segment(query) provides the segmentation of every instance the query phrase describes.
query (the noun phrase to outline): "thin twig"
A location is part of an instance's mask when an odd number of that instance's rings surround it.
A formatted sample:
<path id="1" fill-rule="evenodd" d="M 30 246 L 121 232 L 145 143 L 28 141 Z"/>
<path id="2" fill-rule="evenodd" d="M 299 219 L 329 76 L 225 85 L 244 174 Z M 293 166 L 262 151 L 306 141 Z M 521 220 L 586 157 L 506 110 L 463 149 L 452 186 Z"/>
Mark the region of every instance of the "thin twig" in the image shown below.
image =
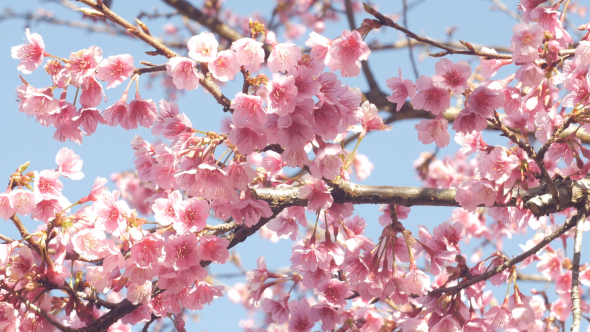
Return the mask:
<path id="1" fill-rule="evenodd" d="M 370 90 L 380 91 L 378 84 L 373 74 L 368 65 L 368 61 L 361 61 L 361 66 L 364 74 L 367 80 Z M 353 9 L 351 0 L 345 0 L 345 10 L 349 25 L 350 29 L 352 30 L 356 29 L 356 24 L 355 22 Z"/>
<path id="2" fill-rule="evenodd" d="M 517 21 L 521 22 L 521 18 L 519 14 L 512 10 L 505 4 L 502 1 L 498 0 L 490 0 L 497 8 L 505 13 Z"/>
<path id="3" fill-rule="evenodd" d="M 410 37 L 406 35 L 406 38 L 408 42 L 409 57 L 410 57 L 412 67 L 414 75 L 416 80 L 419 78 L 419 75 L 414 55 L 413 50 L 413 45 L 412 45 Z M 407 16 L 407 8 L 408 10 L 407 0 L 402 0 L 403 8 L 403 20 L 404 28 L 408 29 Z"/>
<path id="4" fill-rule="evenodd" d="M 366 12 L 378 19 L 381 24 L 391 27 L 402 32 L 407 36 L 420 42 L 428 44 L 439 48 L 445 50 L 445 52 L 441 52 L 433 55 L 438 57 L 450 54 L 454 54 L 475 55 L 485 57 L 491 59 L 510 59 L 513 57 L 509 54 L 498 54 L 473 50 L 464 50 L 447 46 L 430 39 L 420 36 L 396 23 L 370 6 L 364 3 L 364 7 Z"/>
<path id="5" fill-rule="evenodd" d="M 552 233 L 544 238 L 537 244 L 530 249 L 522 253 L 511 260 L 507 261 L 503 264 L 496 267 L 478 276 L 468 280 L 455 286 L 444 288 L 433 289 L 428 295 L 434 295 L 456 293 L 466 288 L 479 282 L 487 280 L 491 277 L 523 261 L 529 257 L 535 254 L 551 242 L 575 226 L 580 219 L 585 219 L 585 214 L 579 214 L 578 214 L 565 222 L 562 226 Z"/>

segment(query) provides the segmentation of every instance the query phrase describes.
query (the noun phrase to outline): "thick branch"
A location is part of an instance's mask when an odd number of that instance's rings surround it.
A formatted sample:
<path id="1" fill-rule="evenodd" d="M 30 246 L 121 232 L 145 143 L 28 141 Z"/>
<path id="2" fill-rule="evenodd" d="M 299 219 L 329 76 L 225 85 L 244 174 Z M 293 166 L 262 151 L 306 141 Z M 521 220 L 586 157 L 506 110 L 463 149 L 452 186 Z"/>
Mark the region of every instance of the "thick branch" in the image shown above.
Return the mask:
<path id="1" fill-rule="evenodd" d="M 336 180 L 328 182 L 332 189 L 331 193 L 336 203 L 369 204 L 389 204 L 405 206 L 459 206 L 456 200 L 456 189 L 425 188 L 386 186 L 359 185 L 341 180 Z M 569 179 L 556 180 L 555 184 L 559 193 L 559 200 L 552 205 L 548 186 L 544 184 L 526 191 L 519 192 L 526 205 L 536 217 L 560 211 L 580 204 L 585 200 L 584 185 L 590 185 L 590 178 L 584 178 L 578 183 Z M 258 188 L 252 190 L 255 198 L 264 200 L 280 206 L 306 206 L 308 203 L 307 199 L 302 199 L 299 195 L 298 188 Z M 507 204 L 498 206 L 516 206 L 516 192 Z"/>
<path id="2" fill-rule="evenodd" d="M 479 282 L 487 280 L 493 276 L 509 268 L 510 268 L 523 261 L 527 258 L 535 254 L 542 249 L 548 244 L 575 226 L 580 219 L 585 219 L 585 213 L 578 214 L 565 222 L 562 226 L 539 242 L 537 245 L 515 257 L 515 258 L 504 263 L 478 276 L 452 287 L 434 289 L 428 294 L 437 296 L 444 293 L 448 294 L 458 292 L 466 288 Z"/>

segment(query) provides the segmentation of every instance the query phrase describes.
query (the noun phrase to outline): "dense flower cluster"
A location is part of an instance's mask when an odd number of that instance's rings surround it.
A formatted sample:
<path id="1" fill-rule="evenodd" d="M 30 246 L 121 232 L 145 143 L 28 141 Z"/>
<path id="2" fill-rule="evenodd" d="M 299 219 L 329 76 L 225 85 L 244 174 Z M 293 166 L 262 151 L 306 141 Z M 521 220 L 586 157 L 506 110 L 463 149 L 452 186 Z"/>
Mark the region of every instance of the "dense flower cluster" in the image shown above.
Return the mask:
<path id="1" fill-rule="evenodd" d="M 529 228 L 540 231 L 523 249 L 529 249 L 557 227 L 554 220 L 534 215 L 522 202 L 521 194 L 556 175 L 578 179 L 588 174 L 590 153 L 573 132 L 560 138 L 557 128 L 577 122 L 586 130 L 590 88 L 590 41 L 582 40 L 566 60 L 560 52 L 574 45 L 559 16 L 560 3 L 548 8 L 543 1 L 522 1 L 523 23 L 515 24 L 511 41 L 512 60 L 481 57 L 479 72 L 486 79 L 475 83 L 470 63 L 442 58 L 435 64 L 435 74 L 413 80 L 394 77 L 385 81 L 392 94 L 386 98 L 400 111 L 406 102 L 433 115 L 415 125 L 419 141 L 442 148 L 450 144 L 449 119 L 461 150 L 452 158 L 439 159 L 426 153 L 414 164 L 428 188 L 455 188 L 458 205 L 450 220 L 430 230 L 420 225 L 418 234 L 412 234 L 399 222 L 409 217 L 410 207 L 381 204 L 381 236 L 375 241 L 365 236 L 366 221 L 354 212 L 354 204 L 335 200 L 333 183 L 350 180 L 351 166 L 361 181 L 374 169 L 368 158 L 355 151 L 368 132 L 390 130 L 372 103 L 364 100 L 361 91 L 343 84 L 338 77 L 357 77 L 371 52 L 363 37 L 379 24 L 365 22 L 360 30 L 346 30 L 333 40 L 312 31 L 306 43 L 311 52 L 305 55 L 295 43 L 279 43 L 273 32 L 265 30 L 263 43 L 257 34 L 236 40 L 223 50 L 213 32 L 202 32 L 187 41 L 187 57 L 171 56 L 164 69 L 175 89 L 191 91 L 211 82 L 232 81 L 244 72 L 245 89 L 237 93 L 228 107 L 233 116 L 223 133 L 199 131 L 173 101 L 143 99 L 137 89 L 133 100 L 128 101 L 130 85 L 141 76 L 129 54 L 104 57 L 96 45 L 61 58 L 47 54 L 41 35 L 25 31 L 29 43 L 11 49 L 20 71 L 29 75 L 49 57 L 45 67 L 53 85 L 35 89 L 23 78 L 17 92 L 20 111 L 55 129 L 56 140 L 81 143 L 83 135 L 93 135 L 99 123 L 131 130 L 142 126 L 166 140 L 151 144 L 138 135 L 133 140 L 135 173 L 113 174 L 112 179 L 120 190 L 107 190 L 107 179 L 97 178 L 89 194 L 73 203 L 64 196 L 61 178 L 82 179 L 82 160 L 71 149 L 61 148 L 56 157 L 57 168 L 27 173 L 24 164 L 11 177 L 8 189 L 0 195 L 0 217 L 22 227 L 19 216 L 27 216 L 44 224 L 33 234 L 22 232 L 23 240 L 0 244 L 0 331 L 55 331 L 58 323 L 73 328 L 89 326 L 119 303 L 129 303 L 134 307 L 108 331 L 130 331 L 130 326 L 162 317 L 173 317 L 176 329 L 183 330 L 183 309 L 198 310 L 224 294 L 225 286 L 215 285 L 205 266 L 235 261 L 228 249 L 235 245 L 233 236 L 218 236 L 233 229 L 254 229 L 269 238 L 289 238 L 294 241 L 289 272 L 270 272 L 261 256 L 256 269 L 246 273 L 247 285 L 235 285 L 226 295 L 251 310 L 265 311 L 268 325 L 250 331 L 308 332 L 315 328 L 324 331 L 418 331 L 555 330 L 555 320 L 565 321 L 573 307 L 571 295 L 572 269 L 562 250 L 548 246 L 522 263 L 534 264 L 545 279 L 555 281 L 558 300 L 546 306 L 540 294 L 526 295 L 518 288 L 516 270 L 512 266 L 467 287 L 440 296 L 440 290 L 457 286 L 509 261 L 502 252 L 502 241 Z M 481 136 L 488 125 L 525 135 L 511 147 L 488 145 Z M 256 195 L 258 189 L 292 189 L 307 205 L 284 206 Z M 497 251 L 488 257 L 462 251 L 461 242 L 476 238 L 495 243 Z M 102 82 L 112 89 L 131 78 L 119 101 L 101 110 L 97 108 L 105 99 Z M 532 133 L 547 151 L 542 157 L 530 152 L 526 133 Z M 498 303 L 485 285 L 508 285 L 506 297 Z M 518 66 L 514 75 L 491 81 L 499 69 L 508 63 Z M 79 89 L 79 107 L 67 101 L 67 86 Z M 357 145 L 352 152 L 344 149 L 344 139 L 358 133 Z M 453 98 L 463 106 L 453 120 L 447 117 Z M 581 268 L 580 283 L 590 287 L 590 265 Z M 285 168 L 301 168 L 299 176 L 288 177 Z M 227 222 L 208 226 L 209 216 Z M 582 298 L 581 311 L 590 313 L 590 305 Z M 377 302 L 385 303 L 392 312 L 386 315 Z M 575 214 L 573 208 L 559 212 L 569 218 Z M 54 296 L 56 290 L 64 291 L 69 297 Z M 467 255 L 476 265 L 467 266 Z M 265 70 L 271 74 L 249 75 Z"/>

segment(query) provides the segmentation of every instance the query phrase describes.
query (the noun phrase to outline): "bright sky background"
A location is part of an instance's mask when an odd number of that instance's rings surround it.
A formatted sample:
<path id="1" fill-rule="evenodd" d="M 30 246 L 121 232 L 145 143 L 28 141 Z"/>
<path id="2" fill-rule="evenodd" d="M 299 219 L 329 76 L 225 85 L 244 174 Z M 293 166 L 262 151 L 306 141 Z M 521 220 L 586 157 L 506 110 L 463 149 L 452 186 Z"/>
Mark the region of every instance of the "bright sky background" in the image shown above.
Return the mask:
<path id="1" fill-rule="evenodd" d="M 10 47 L 24 43 L 26 22 L 21 19 L 0 20 L 0 28 L 4 32 L 0 41 L 0 66 L 3 78 L 0 82 L 0 101 L 2 116 L 0 123 L 0 181 L 8 182 L 8 178 L 21 163 L 31 161 L 30 170 L 55 169 L 55 154 L 62 147 L 72 148 L 84 161 L 84 179 L 74 182 L 68 179 L 63 180 L 65 196 L 74 201 L 86 195 L 97 176 L 109 178 L 112 173 L 133 169 L 133 154 L 129 143 L 135 135 L 140 135 L 153 143 L 154 137 L 145 129 L 126 131 L 120 127 L 112 128 L 102 124 L 91 137 L 85 137 L 82 145 L 57 142 L 52 137 L 55 129 L 42 127 L 33 119 L 18 111 L 15 94 L 17 86 L 21 84 L 16 68 L 18 61 L 10 57 Z M 440 40 L 447 39 L 445 28 L 457 27 L 452 40 L 464 40 L 476 44 L 509 46 L 512 26 L 517 22 L 503 12 L 491 10 L 492 2 L 483 0 L 427 1 L 414 0 L 418 5 L 409 11 L 408 21 L 411 31 Z M 392 132 L 372 133 L 360 145 L 359 152 L 368 156 L 375 166 L 372 176 L 363 183 L 376 185 L 421 186 L 412 165 L 422 151 L 434 151 L 434 144 L 425 146 L 418 141 L 414 126 L 418 121 L 394 122 Z M 102 49 L 104 57 L 127 53 L 133 55 L 136 67 L 142 59 L 158 64 L 165 63 L 164 57 L 151 57 L 143 53 L 152 49 L 138 40 L 43 23 L 30 22 L 31 32 L 42 34 L 48 53 L 67 58 L 70 53 L 96 45 Z M 203 131 L 219 130 L 222 117 L 228 116 L 202 88 L 186 93 L 177 100 L 180 108 L 191 120 L 195 129 Z M 289 266 L 292 241 L 287 239 L 274 244 L 255 235 L 236 247 L 246 269 L 254 268 L 259 255 L 265 255 L 269 270 Z M 239 320 L 249 317 L 242 307 L 232 304 L 225 296 L 204 309 L 197 325 L 189 325 L 194 331 L 237 331 Z M 398 68 L 402 68 L 405 78 L 414 79 L 410 65 L 407 49 L 372 52 L 369 63 L 382 90 L 386 92 L 385 80 L 397 74 Z M 409 218 L 403 222 L 406 227 L 416 234 L 418 225 L 426 225 L 429 230 L 450 217 L 452 208 L 413 207 Z M 150 13 L 155 7 L 161 12 L 172 12 L 162 1 L 146 0 L 114 0 L 113 10 L 130 22 L 141 10 Z M 55 3 L 44 1 L 21 1 L 12 3 L 10 8 L 16 13 L 33 12 L 39 7 L 53 12 L 57 19 L 78 20 L 81 14 L 66 9 Z M 242 16 L 252 15 L 252 8 L 264 17 L 269 18 L 275 3 L 267 0 L 261 1 L 226 0 L 223 6 Z M 380 229 L 377 219 L 380 214 L 377 206 L 358 206 L 355 211 L 367 221 L 367 235 L 374 240 L 378 238 Z M 370 34 L 366 41 L 378 40 L 383 44 L 402 38 L 400 32 L 383 27 L 379 32 Z M 416 53 L 420 75 L 433 75 L 435 59 L 425 57 L 419 49 Z M 145 87 L 148 78 L 143 75 L 140 80 L 142 97 L 160 101 L 165 94 L 156 85 L 151 90 Z M 24 78 L 35 87 L 50 86 L 50 78 L 40 67 L 36 72 Z M 348 25 L 343 15 L 339 22 L 328 24 L 324 35 L 332 39 L 338 37 Z M 382 13 L 400 13 L 402 0 L 375 1 Z M 127 81 L 120 86 L 106 91 L 108 102 L 98 107 L 102 110 L 119 99 Z M 163 36 L 164 19 L 151 20 L 143 18 L 154 36 Z M 526 242 L 527 237 L 516 237 L 505 244 L 506 252 L 514 256 L 521 252 L 517 245 Z M 241 88 L 241 79 L 234 84 L 227 84 L 220 89 L 231 99 Z M 365 91 L 367 86 L 363 76 L 352 79 L 342 79 L 344 83 Z M 439 152 L 440 157 L 454 154 L 459 147 L 454 141 L 452 132 L 450 145 Z M 239 272 L 230 263 L 223 267 L 212 266 L 211 274 Z M 16 237 L 17 233 L 9 221 L 0 227 L 2 234 Z M 589 262 L 590 239 L 586 239 L 581 262 Z M 498 299 L 504 296 L 507 286 L 496 287 L 489 285 Z M 485 140 L 491 144 L 502 144 L 503 140 L 495 138 L 494 134 L 484 133 Z M 179 26 L 185 39 L 190 37 L 177 17 L 169 21 Z M 463 248 L 463 253 L 469 255 L 479 243 L 475 242 Z M 246 281 L 244 277 L 222 280 L 229 285 Z M 355 14 L 357 24 L 369 16 L 362 11 Z M 548 285 L 536 283 L 521 288 L 526 291 L 530 286 L 544 290 Z M 505 3 L 513 11 L 518 1 L 510 0 Z M 476 59 L 451 55 L 452 61 Z M 577 26 L 588 19 L 573 17 Z M 278 35 L 279 42 L 285 41 L 282 29 Z M 68 100 L 72 101 L 75 91 L 70 88 Z M 36 223 L 26 222 L 30 230 L 34 230 Z M 553 286 L 548 288 L 548 295 L 555 295 Z M 567 254 L 571 256 L 573 245 L 569 243 Z M 199 6 L 203 0 L 194 0 Z M 569 328 L 572 319 L 565 324 Z M 534 233 L 529 229 L 529 238 Z M 439 51 L 431 48 L 431 53 Z"/>

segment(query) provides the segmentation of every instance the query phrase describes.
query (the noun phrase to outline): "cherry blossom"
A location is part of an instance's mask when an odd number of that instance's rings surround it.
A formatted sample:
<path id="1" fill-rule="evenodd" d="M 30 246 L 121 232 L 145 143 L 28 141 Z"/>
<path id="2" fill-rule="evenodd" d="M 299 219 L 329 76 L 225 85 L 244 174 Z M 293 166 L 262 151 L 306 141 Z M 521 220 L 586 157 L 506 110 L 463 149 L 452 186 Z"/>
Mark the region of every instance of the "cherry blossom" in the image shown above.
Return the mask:
<path id="1" fill-rule="evenodd" d="M 408 79 L 403 80 L 402 77 L 401 67 L 399 70 L 399 78 L 395 77 L 386 80 L 387 86 L 392 92 L 390 96 L 387 97 L 388 100 L 396 104 L 396 110 L 399 111 L 402 109 L 407 98 L 413 98 L 416 92 L 416 89 L 412 81 Z"/>
<path id="2" fill-rule="evenodd" d="M 250 38 L 242 38 L 232 42 L 231 50 L 235 52 L 236 54 L 238 64 L 245 67 L 245 69 L 251 72 L 257 71 L 260 67 L 260 66 L 264 61 L 264 55 L 263 44 Z"/>
<path id="3" fill-rule="evenodd" d="M 30 74 L 35 70 L 43 63 L 45 46 L 42 37 L 36 33 L 31 34 L 29 28 L 25 28 L 25 32 L 29 44 L 18 45 L 11 48 L 11 54 L 12 58 L 21 60 L 17 68 L 25 74 Z"/>
<path id="4" fill-rule="evenodd" d="M 467 61 L 461 60 L 455 64 L 450 60 L 442 57 L 435 65 L 436 74 L 432 75 L 432 83 L 437 87 L 450 91 L 454 94 L 461 94 L 468 88 L 467 81 L 471 74 L 471 69 Z"/>
<path id="5" fill-rule="evenodd" d="M 356 30 L 351 31 L 347 30 L 344 30 L 340 37 L 332 41 L 329 53 L 331 58 L 327 65 L 334 71 L 340 70 L 342 77 L 356 77 L 360 72 L 360 60 L 367 60 L 371 52 L 367 44 L 362 39 L 360 33 Z"/>
<path id="6" fill-rule="evenodd" d="M 432 78 L 425 76 L 421 76 L 416 82 L 416 87 L 418 92 L 410 101 L 414 107 L 428 111 L 429 111 L 436 115 L 443 113 L 450 105 L 450 94 L 445 90 L 434 86 Z"/>
<path id="7" fill-rule="evenodd" d="M 72 84 L 76 87 L 81 87 L 87 77 L 91 76 L 99 65 L 103 58 L 101 49 L 95 46 L 91 46 L 90 48 L 81 50 L 70 55 L 69 61 L 67 64 L 72 80 Z"/>
<path id="8" fill-rule="evenodd" d="M 169 59 L 166 65 L 167 74 L 172 77 L 174 85 L 178 89 L 185 89 L 189 91 L 195 89 L 199 86 L 200 82 L 200 75 L 195 67 L 196 66 L 196 62 L 188 58 L 180 57 L 174 57 Z"/>
<path id="9" fill-rule="evenodd" d="M 107 89 L 113 88 L 117 86 L 132 75 L 134 70 L 133 59 L 132 55 L 126 54 L 121 54 L 123 55 L 111 56 L 103 60 L 98 66 L 96 76 L 100 79 L 104 81 L 108 82 Z"/>
<path id="10" fill-rule="evenodd" d="M 236 54 L 230 50 L 225 50 L 218 53 L 216 58 L 208 63 L 208 68 L 215 78 L 223 82 L 234 79 L 234 77 L 240 70 L 237 60 Z"/>
<path id="11" fill-rule="evenodd" d="M 427 144 L 435 142 L 438 147 L 444 147 L 448 145 L 450 140 L 450 136 L 448 132 L 448 121 L 440 116 L 439 118 L 432 120 L 423 120 L 418 124 L 414 127 L 418 130 L 418 138 L 422 143 Z"/>
<path id="12" fill-rule="evenodd" d="M 187 43 L 187 47 L 189 51 L 188 54 L 193 60 L 200 62 L 207 62 L 211 61 L 215 59 L 217 55 L 218 43 L 213 33 L 209 32 L 203 32 L 198 35 L 191 37 Z"/>

